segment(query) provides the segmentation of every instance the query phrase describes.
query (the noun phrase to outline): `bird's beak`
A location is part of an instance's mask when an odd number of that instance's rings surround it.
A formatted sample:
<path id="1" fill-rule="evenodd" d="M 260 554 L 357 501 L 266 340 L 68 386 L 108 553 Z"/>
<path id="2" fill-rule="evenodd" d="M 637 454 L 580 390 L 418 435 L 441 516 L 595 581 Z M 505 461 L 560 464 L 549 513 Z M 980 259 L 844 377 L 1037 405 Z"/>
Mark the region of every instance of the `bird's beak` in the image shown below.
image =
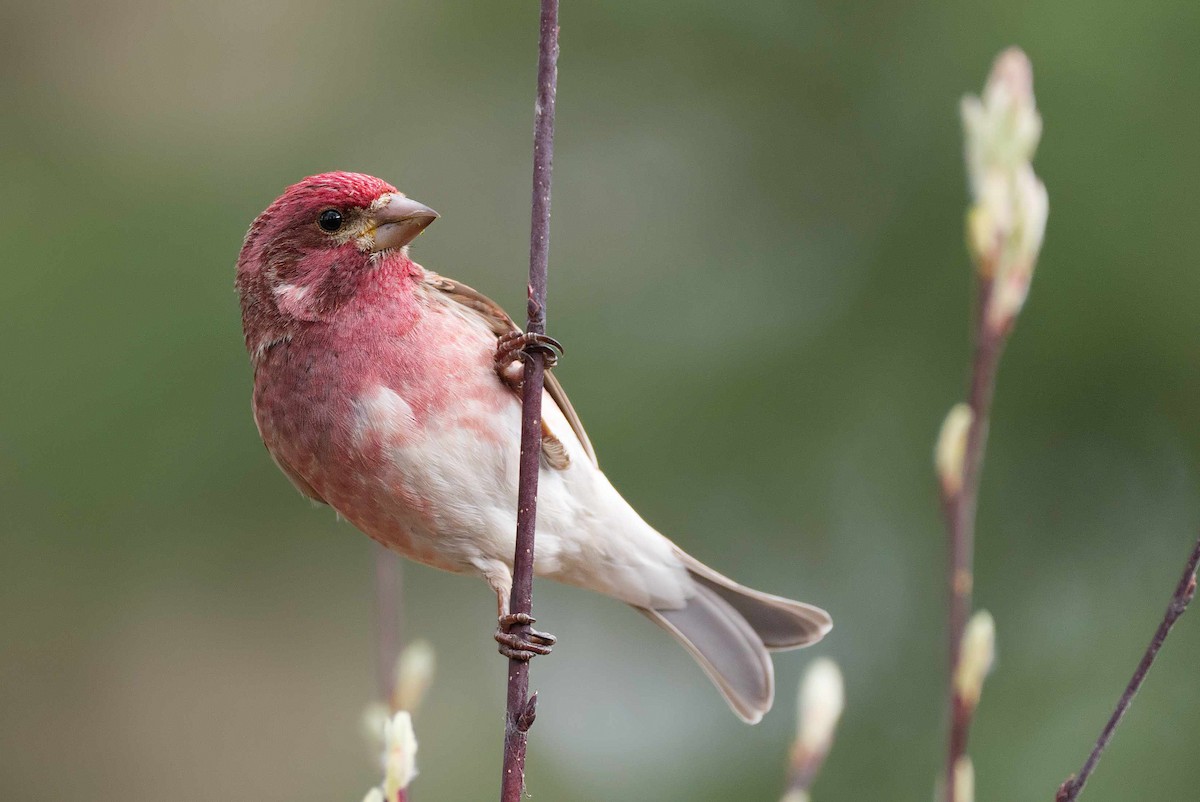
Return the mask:
<path id="1" fill-rule="evenodd" d="M 375 234 L 373 252 L 405 247 L 439 216 L 437 212 L 416 201 L 397 193 L 389 195 L 386 203 L 374 212 Z"/>

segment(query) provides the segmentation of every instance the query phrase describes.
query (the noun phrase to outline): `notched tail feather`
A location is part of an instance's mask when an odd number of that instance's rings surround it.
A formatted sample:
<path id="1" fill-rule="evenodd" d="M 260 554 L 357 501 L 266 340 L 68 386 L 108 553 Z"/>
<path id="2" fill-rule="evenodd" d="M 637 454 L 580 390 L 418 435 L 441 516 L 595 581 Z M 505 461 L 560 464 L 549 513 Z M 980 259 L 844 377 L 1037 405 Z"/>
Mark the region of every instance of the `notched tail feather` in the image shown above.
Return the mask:
<path id="1" fill-rule="evenodd" d="M 705 585 L 697 585 L 697 592 L 683 608 L 671 610 L 637 609 L 671 634 L 686 648 L 717 687 L 736 714 L 749 724 L 757 723 L 772 705 L 774 691 L 773 668 L 770 657 L 757 636 L 743 617 L 719 595 Z"/>
<path id="2" fill-rule="evenodd" d="M 696 660 L 717 687 L 736 714 L 749 724 L 757 723 L 773 703 L 773 668 L 769 651 L 798 648 L 815 643 L 831 630 L 832 622 L 828 613 L 818 607 L 749 589 L 716 572 L 684 553 L 678 553 L 695 582 L 696 593 L 683 609 L 639 610 L 646 616 L 675 636 Z"/>
<path id="3" fill-rule="evenodd" d="M 832 628 L 832 619 L 826 611 L 816 606 L 747 588 L 717 572 L 684 552 L 677 553 L 692 576 L 699 584 L 712 590 L 738 611 L 770 650 L 788 650 L 811 645 L 821 640 Z"/>

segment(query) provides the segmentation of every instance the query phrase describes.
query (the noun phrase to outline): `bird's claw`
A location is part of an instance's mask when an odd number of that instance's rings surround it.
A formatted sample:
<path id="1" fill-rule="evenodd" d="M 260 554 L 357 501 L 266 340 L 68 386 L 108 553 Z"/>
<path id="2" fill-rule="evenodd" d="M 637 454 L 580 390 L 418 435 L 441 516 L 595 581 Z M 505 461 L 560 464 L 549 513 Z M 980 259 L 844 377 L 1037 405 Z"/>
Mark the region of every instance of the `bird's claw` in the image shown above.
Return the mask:
<path id="1" fill-rule="evenodd" d="M 554 635 L 536 630 L 528 626 L 537 620 L 525 613 L 516 613 L 500 616 L 494 637 L 499 645 L 499 653 L 513 660 L 528 661 L 535 656 L 550 654 L 557 640 Z M 524 632 L 513 632 L 512 628 L 519 626 L 528 627 Z"/>
<path id="2" fill-rule="evenodd" d="M 502 374 L 518 359 L 524 360 L 528 354 L 536 352 L 543 354 L 544 364 L 547 369 L 555 367 L 564 350 L 561 344 L 555 339 L 544 334 L 515 331 L 502 335 L 498 342 L 494 363 L 496 370 Z"/>

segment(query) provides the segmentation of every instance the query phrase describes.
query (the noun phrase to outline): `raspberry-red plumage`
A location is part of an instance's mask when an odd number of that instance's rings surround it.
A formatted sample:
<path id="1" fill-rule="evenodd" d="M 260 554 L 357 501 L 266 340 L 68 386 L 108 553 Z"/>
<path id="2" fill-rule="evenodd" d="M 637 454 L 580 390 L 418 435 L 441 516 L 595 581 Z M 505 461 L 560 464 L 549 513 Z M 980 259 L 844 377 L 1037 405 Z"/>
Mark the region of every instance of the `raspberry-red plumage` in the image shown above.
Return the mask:
<path id="1" fill-rule="evenodd" d="M 281 468 L 304 494 L 328 503 L 372 538 L 415 560 L 441 569 L 483 576 L 496 594 L 498 614 L 506 613 L 512 576 L 521 422 L 520 397 L 496 374 L 497 335 L 513 324 L 493 303 L 469 289 L 427 271 L 409 259 L 404 246 L 376 248 L 380 211 L 394 202 L 395 188 L 380 179 L 355 173 L 326 173 L 290 186 L 252 225 L 239 256 L 237 280 L 247 346 L 255 367 L 254 412 L 262 439 Z M 548 394 L 543 402 L 543 432 L 557 442 L 566 459 L 544 465 L 539 490 L 535 573 L 602 593 L 635 606 L 678 638 L 701 664 L 740 717 L 754 722 L 772 705 L 773 670 L 767 650 L 800 646 L 819 640 L 831 626 L 828 615 L 818 608 L 744 588 L 696 561 L 643 521 L 606 479 L 561 407 Z M 320 213 L 332 207 L 347 217 L 347 227 L 331 231 L 321 226 Z"/>

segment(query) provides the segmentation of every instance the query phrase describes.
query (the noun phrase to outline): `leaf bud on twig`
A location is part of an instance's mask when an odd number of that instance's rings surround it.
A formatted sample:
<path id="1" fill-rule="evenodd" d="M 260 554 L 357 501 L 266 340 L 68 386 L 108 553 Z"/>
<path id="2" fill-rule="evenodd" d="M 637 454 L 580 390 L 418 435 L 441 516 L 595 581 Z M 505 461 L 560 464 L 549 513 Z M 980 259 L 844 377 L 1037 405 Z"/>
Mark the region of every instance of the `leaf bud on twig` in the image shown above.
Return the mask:
<path id="1" fill-rule="evenodd" d="M 935 448 L 934 461 L 944 498 L 953 498 L 963 489 L 965 458 L 969 431 L 974 419 L 973 411 L 967 403 L 958 403 L 952 407 L 943 422 Z"/>
<path id="2" fill-rule="evenodd" d="M 967 219 L 967 244 L 982 279 L 994 283 L 986 313 L 988 326 L 997 331 L 1006 331 L 1025 302 L 1042 243 L 1048 212 L 1048 197 L 1044 186 L 1032 170 L 1031 162 L 1041 136 L 1042 122 L 1034 99 L 1032 67 L 1026 55 L 1018 48 L 1009 48 L 996 59 L 981 97 L 966 96 L 960 105 L 965 137 L 965 156 L 972 200 Z"/>
<path id="3" fill-rule="evenodd" d="M 975 774 L 971 758 L 964 754 L 956 761 L 954 770 L 955 798 L 958 802 L 973 802 L 974 798 Z"/>
<path id="4" fill-rule="evenodd" d="M 967 625 L 962 642 L 960 658 L 954 679 L 955 691 L 958 699 L 972 712 L 978 704 L 985 679 L 993 665 L 995 653 L 995 626 L 993 617 L 986 610 L 980 610 L 973 615 Z"/>
<path id="5" fill-rule="evenodd" d="M 402 651 L 396 663 L 394 689 L 391 704 L 392 711 L 405 710 L 414 713 L 418 710 L 432 683 L 436 666 L 436 658 L 432 645 L 426 640 L 415 640 Z"/>
<path id="6" fill-rule="evenodd" d="M 386 801 L 393 802 L 398 798 L 399 792 L 405 790 L 416 775 L 415 757 L 417 750 L 417 742 L 413 728 L 411 716 L 407 711 L 400 711 L 395 714 L 385 729 L 385 751 L 384 755 L 385 769 L 384 792 Z"/>
<path id="7" fill-rule="evenodd" d="M 822 657 L 813 661 L 801 681 L 797 694 L 798 716 L 797 734 L 792 750 L 787 791 L 781 802 L 809 802 L 808 792 L 832 746 L 835 732 L 844 707 L 844 684 L 841 673 L 833 659 Z"/>

